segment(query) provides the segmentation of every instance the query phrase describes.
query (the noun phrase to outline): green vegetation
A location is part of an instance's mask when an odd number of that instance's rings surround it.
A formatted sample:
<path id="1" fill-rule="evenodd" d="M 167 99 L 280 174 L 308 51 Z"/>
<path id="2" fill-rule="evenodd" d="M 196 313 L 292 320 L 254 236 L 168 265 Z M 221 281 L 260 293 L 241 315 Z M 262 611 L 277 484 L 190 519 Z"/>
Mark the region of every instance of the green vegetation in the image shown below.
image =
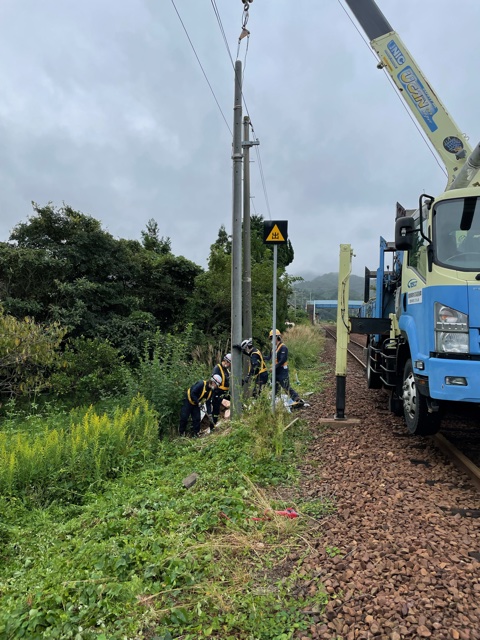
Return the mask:
<path id="1" fill-rule="evenodd" d="M 301 396 L 321 389 L 324 370 L 323 364 L 319 360 L 319 356 L 323 343 L 323 335 L 318 327 L 309 325 L 298 325 L 288 330 L 283 334 L 283 338 L 289 349 L 289 359 L 290 381 L 291 385 L 296 389 Z"/>
<path id="2" fill-rule="evenodd" d="M 143 397 L 137 396 L 126 410 L 118 408 L 110 418 L 107 414 L 98 415 L 91 406 L 77 421 L 73 421 L 64 428 L 50 428 L 46 424 L 41 431 L 34 433 L 16 432 L 0 432 L 0 494 L 5 497 L 14 496 L 41 504 L 56 498 L 66 498 L 75 501 L 93 484 L 107 477 L 116 475 L 133 457 L 143 460 L 151 456 L 158 438 L 157 417 Z"/>
<path id="3" fill-rule="evenodd" d="M 39 415 L 27 419 L 13 413 L 6 419 L 0 447 L 2 497 L 0 501 L 2 560 L 0 571 L 0 638 L 60 639 L 67 638 L 95 639 L 152 638 L 195 640 L 202 638 L 288 640 L 296 629 L 307 629 L 310 622 L 302 610 L 321 611 L 328 598 L 314 577 L 308 597 L 298 595 L 305 576 L 299 574 L 299 564 L 310 548 L 304 543 L 317 519 L 333 510 L 330 498 L 297 504 L 278 497 L 287 486 L 297 483 L 297 462 L 310 438 L 304 422 L 280 408 L 273 416 L 268 395 L 246 408 L 241 420 L 202 440 L 157 438 L 157 414 L 141 396 L 134 398 L 129 406 L 102 414 L 93 408 L 55 414 L 55 419 Z M 293 506 L 301 516 L 292 520 L 274 512 Z M 183 346 L 172 338 L 168 342 L 177 362 Z M 195 471 L 199 480 L 188 490 L 182 480 Z M 166 343 L 155 347 L 168 359 Z"/>
<path id="4" fill-rule="evenodd" d="M 189 323 L 194 327 L 195 343 L 204 346 L 228 341 L 230 334 L 231 306 L 231 240 L 223 226 L 219 230 L 217 239 L 212 243 L 207 271 L 185 258 L 172 254 L 170 239 L 161 237 L 158 225 L 153 219 L 149 221 L 145 230 L 141 232 L 142 241 L 117 239 L 103 229 L 99 221 L 68 206 L 40 205 L 33 203 L 33 216 L 14 227 L 8 242 L 0 242 L 0 295 L 5 313 L 17 319 L 34 318 L 39 325 L 48 326 L 58 323 L 63 329 L 66 338 L 107 342 L 130 365 L 137 366 L 144 353 L 145 343 L 159 333 L 181 334 Z M 252 215 L 252 292 L 254 336 L 259 344 L 264 343 L 271 322 L 272 294 L 272 250 L 262 243 L 263 217 Z M 279 250 L 277 305 L 279 326 L 283 326 L 287 316 L 287 302 L 292 280 L 284 271 L 295 255 L 289 242 Z M 70 341 L 70 354 L 85 352 L 86 345 Z"/>
<path id="5" fill-rule="evenodd" d="M 0 243 L 0 532 L 0 638 L 103 640 L 171 639 L 196 640 L 200 638 L 286 640 L 310 623 L 303 610 L 320 611 L 327 598 L 314 576 L 307 597 L 299 597 L 299 564 L 310 548 L 305 542 L 318 519 L 335 508 L 330 499 L 295 504 L 286 498 L 297 481 L 297 462 L 309 440 L 305 423 L 281 407 L 272 415 L 269 394 L 247 403 L 242 418 L 204 439 L 174 438 L 184 391 L 195 381 L 208 376 L 221 355 L 230 349 L 230 282 L 231 240 L 222 226 L 212 247 L 207 271 L 182 257 L 173 256 L 169 238 L 160 237 L 157 222 L 150 220 L 140 242 L 113 238 L 96 220 L 65 205 L 58 209 L 50 205 L 34 208 L 34 216 L 15 227 L 8 243 Z M 252 270 L 253 338 L 260 347 L 267 347 L 271 305 L 272 251 L 262 243 L 262 217 L 252 217 Z M 317 365 L 323 337 L 311 327 L 297 326 L 284 333 L 290 352 L 293 385 L 300 384 L 302 395 L 321 388 L 321 366 Z M 290 242 L 279 250 L 277 325 L 284 330 L 292 281 L 284 270 L 294 257 Z M 275 512 L 293 506 L 301 517 L 290 519 Z M 195 471 L 197 482 L 187 490 L 182 481 Z"/>
<path id="6" fill-rule="evenodd" d="M 42 326 L 36 323 L 29 317 L 19 320 L 12 316 L 4 313 L 3 309 L 0 305 L 0 395 L 13 395 L 28 394 L 39 391 L 49 386 L 47 375 L 48 369 L 54 365 L 59 357 L 57 350 L 66 332 L 56 323 Z"/>

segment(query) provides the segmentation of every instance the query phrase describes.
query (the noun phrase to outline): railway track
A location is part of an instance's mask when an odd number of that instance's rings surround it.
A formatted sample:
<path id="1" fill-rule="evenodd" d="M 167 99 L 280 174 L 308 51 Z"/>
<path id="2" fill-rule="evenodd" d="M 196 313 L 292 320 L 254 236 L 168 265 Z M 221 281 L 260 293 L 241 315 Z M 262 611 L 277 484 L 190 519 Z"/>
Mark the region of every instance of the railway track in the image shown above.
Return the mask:
<path id="1" fill-rule="evenodd" d="M 468 476 L 476 488 L 480 490 L 480 436 L 478 406 L 460 407 L 448 405 L 445 410 L 440 433 L 427 438 L 461 470 Z M 366 369 L 364 352 L 365 342 L 365 336 L 352 334 L 350 337 L 347 351 L 350 357 L 358 363 L 364 371 Z M 324 327 L 326 336 L 336 340 L 336 327 Z"/>

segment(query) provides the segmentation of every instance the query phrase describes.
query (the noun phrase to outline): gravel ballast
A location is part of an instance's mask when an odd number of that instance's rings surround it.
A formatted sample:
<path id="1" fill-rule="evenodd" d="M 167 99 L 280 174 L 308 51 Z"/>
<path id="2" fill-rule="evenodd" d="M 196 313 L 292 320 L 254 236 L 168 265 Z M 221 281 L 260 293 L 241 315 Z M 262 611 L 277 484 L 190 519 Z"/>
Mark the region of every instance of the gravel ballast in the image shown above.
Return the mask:
<path id="1" fill-rule="evenodd" d="M 296 634 L 295 638 L 348 640 L 374 638 L 393 640 L 405 638 L 423 638 L 459 640 L 480 640 L 480 518 L 473 517 L 479 506 L 479 494 L 471 484 L 428 440 L 408 435 L 403 420 L 388 412 L 384 391 L 367 390 L 364 374 L 358 365 L 349 362 L 345 416 L 359 421 L 354 424 L 339 421 L 325 427 L 321 420 L 335 415 L 335 342 L 327 337 L 323 358 L 328 367 L 326 391 L 308 399 L 311 406 L 302 413 L 315 435 L 302 468 L 301 498 L 333 497 L 336 507 L 335 513 L 321 520 L 320 535 L 312 551 L 303 561 L 302 570 L 307 579 L 298 588 L 306 593 L 323 587 L 332 596 L 324 612 L 304 612 L 312 618 L 309 631 Z"/>

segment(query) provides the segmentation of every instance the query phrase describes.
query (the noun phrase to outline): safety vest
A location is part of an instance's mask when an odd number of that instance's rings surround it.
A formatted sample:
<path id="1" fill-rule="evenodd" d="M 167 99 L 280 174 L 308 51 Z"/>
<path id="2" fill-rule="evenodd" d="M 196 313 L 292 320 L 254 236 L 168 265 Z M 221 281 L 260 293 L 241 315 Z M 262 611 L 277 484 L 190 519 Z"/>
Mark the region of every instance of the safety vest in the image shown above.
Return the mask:
<path id="1" fill-rule="evenodd" d="M 285 346 L 284 343 L 280 342 L 281 343 L 277 346 L 276 351 L 277 356 L 275 362 L 275 364 L 278 364 L 278 354 L 279 348 L 280 350 L 282 346 Z M 284 369 L 288 369 L 288 360 L 281 365 Z"/>
<path id="2" fill-rule="evenodd" d="M 229 388 L 229 380 L 227 380 L 225 375 L 225 371 L 222 365 L 218 364 L 216 368 L 218 368 L 222 381 L 220 385 L 218 387 L 219 390 L 223 391 L 227 391 Z"/>
<path id="3" fill-rule="evenodd" d="M 254 354 L 259 356 L 261 363 L 260 361 L 260 366 L 258 371 L 255 375 L 257 376 L 266 371 L 267 371 L 267 368 L 265 364 L 263 356 L 260 350 L 259 349 L 255 349 L 250 355 L 250 356 Z M 252 365 L 250 361 L 249 374 L 250 375 L 252 371 Z"/>
<path id="4" fill-rule="evenodd" d="M 203 388 L 202 392 L 199 397 L 199 404 L 202 399 L 203 399 L 207 402 L 211 397 L 212 393 L 212 389 L 210 388 L 207 389 L 207 382 L 203 380 Z M 192 400 L 190 392 L 190 387 L 187 392 L 187 396 L 190 404 L 196 406 L 196 403 Z"/>

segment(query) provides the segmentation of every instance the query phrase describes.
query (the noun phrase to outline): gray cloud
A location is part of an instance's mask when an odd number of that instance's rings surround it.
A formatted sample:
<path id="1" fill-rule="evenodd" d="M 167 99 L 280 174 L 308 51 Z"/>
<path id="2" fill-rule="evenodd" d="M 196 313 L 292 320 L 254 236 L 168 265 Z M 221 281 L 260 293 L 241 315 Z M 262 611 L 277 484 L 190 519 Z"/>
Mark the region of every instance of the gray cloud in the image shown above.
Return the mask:
<path id="1" fill-rule="evenodd" d="M 229 125 L 217 108 L 170 0 L 152 0 L 63 2 L 59 0 L 7 0 L 0 10 L 0 71 L 3 85 L 0 106 L 0 240 L 6 240 L 13 226 L 31 214 L 30 201 L 66 203 L 99 219 L 115 237 L 136 238 L 152 216 L 159 222 L 161 235 L 171 236 L 173 250 L 204 266 L 221 223 L 231 230 L 232 179 L 230 130 L 233 120 L 233 70 L 210 2 L 195 0 L 174 0 Z M 354 272 L 362 275 L 364 265 L 375 268 L 378 236 L 393 237 L 395 201 L 413 208 L 421 192 L 439 193 L 445 185 L 445 176 L 420 136 L 372 55 L 338 2 L 258 0 L 250 5 L 250 37 L 245 69 L 244 92 L 248 110 L 260 142 L 260 153 L 272 219 L 289 220 L 289 232 L 296 253 L 291 273 L 309 270 L 319 273 L 337 270 L 340 243 L 350 243 L 355 251 Z M 400 5 L 376 0 L 474 146 L 480 138 L 476 117 L 478 56 L 473 45 L 480 20 L 480 7 L 475 0 L 464 0 L 456 6 L 446 0 L 406 1 Z M 216 0 L 231 52 L 235 58 L 243 8 L 240 1 Z M 269 218 L 255 152 L 251 168 L 254 210 Z M 245 61 L 246 40 L 241 41 L 240 58 Z"/>

